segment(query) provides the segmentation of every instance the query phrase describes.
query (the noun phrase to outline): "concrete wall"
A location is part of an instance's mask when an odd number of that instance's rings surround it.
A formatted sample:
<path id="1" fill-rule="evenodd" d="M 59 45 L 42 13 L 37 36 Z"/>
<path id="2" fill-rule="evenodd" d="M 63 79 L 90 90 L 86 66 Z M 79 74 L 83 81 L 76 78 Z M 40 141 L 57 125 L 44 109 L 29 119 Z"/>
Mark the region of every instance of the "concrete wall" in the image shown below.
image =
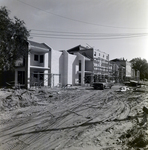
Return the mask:
<path id="1" fill-rule="evenodd" d="M 94 50 L 92 49 L 88 49 L 84 50 L 80 50 L 79 53 L 87 57 L 92 58 L 93 58 Z"/>
<path id="2" fill-rule="evenodd" d="M 78 74 L 79 68 L 79 60 L 77 56 L 73 63 L 73 77 L 72 84 L 74 85 L 79 84 L 79 78 Z"/>
<path id="3" fill-rule="evenodd" d="M 85 64 L 85 71 L 93 71 L 94 67 L 93 65 L 93 61 L 86 61 Z"/>
<path id="4" fill-rule="evenodd" d="M 59 71 L 61 75 L 61 82 L 62 86 L 64 86 L 68 84 L 73 84 L 74 72 L 73 68 L 74 62 L 76 58 L 76 56 L 68 53 L 67 51 L 63 51 L 61 57 L 60 55 L 59 66 Z"/>
<path id="5" fill-rule="evenodd" d="M 66 52 L 67 51 L 63 51 L 60 57 L 59 62 L 59 72 L 61 76 L 61 82 L 62 86 L 65 86 L 67 83 L 67 78 L 68 74 L 67 70 L 68 66 L 68 56 Z"/>
<path id="6" fill-rule="evenodd" d="M 44 67 L 44 63 L 40 63 L 40 55 L 44 55 L 45 54 L 34 52 L 30 52 L 30 65 L 33 66 L 39 66 Z M 35 61 L 34 59 L 34 55 L 38 55 L 38 61 Z"/>
<path id="7" fill-rule="evenodd" d="M 73 84 L 73 80 L 74 74 L 73 65 L 75 60 L 77 56 L 66 53 L 68 54 L 68 70 L 67 74 L 68 72 L 67 80 L 68 84 Z"/>
<path id="8" fill-rule="evenodd" d="M 132 77 L 132 70 L 131 63 L 130 62 L 126 62 L 126 77 Z"/>
<path id="9" fill-rule="evenodd" d="M 73 84 L 74 84 L 78 83 L 79 77 L 79 73 L 81 76 L 81 83 L 80 83 L 83 87 L 84 83 L 85 71 L 85 57 L 79 53 L 75 53 L 76 57 L 76 58 L 73 63 L 73 70 L 74 74 L 73 72 L 74 77 L 73 80 Z M 79 69 L 79 62 L 81 62 L 81 70 L 78 74 Z"/>
<path id="10" fill-rule="evenodd" d="M 42 85 L 47 86 L 48 86 L 48 77 L 47 73 L 48 75 L 48 70 L 43 69 L 46 68 L 48 68 L 49 62 L 49 52 L 47 53 L 48 52 L 44 53 L 41 53 L 30 50 L 30 52 L 28 54 L 28 66 L 27 73 L 28 71 L 27 76 L 28 88 L 30 88 L 31 80 L 31 76 L 32 78 L 31 74 L 35 73 L 33 72 L 38 72 L 38 73 L 42 72 L 46 74 L 45 76 L 44 74 L 44 84 Z M 42 67 L 44 68 L 39 70 L 34 68 L 32 71 L 30 67 L 32 66 L 37 66 Z M 40 55 L 43 55 L 43 63 L 40 63 Z M 34 59 L 34 55 L 38 55 L 38 61 L 35 61 Z"/>
<path id="11" fill-rule="evenodd" d="M 62 52 L 57 51 L 55 50 L 51 50 L 49 53 L 49 63 L 50 73 L 53 74 L 52 79 L 52 85 L 50 86 L 56 86 L 61 82 L 60 79 L 60 70 L 59 72 L 60 69 L 59 68 L 61 67 L 59 63 L 61 55 L 62 55 Z"/>
<path id="12" fill-rule="evenodd" d="M 93 53 L 94 57 L 93 55 L 94 58 L 99 58 L 97 57 L 107 60 L 109 60 L 109 54 L 108 54 L 104 52 L 99 51 L 101 50 L 95 49 L 94 50 L 94 55 Z"/>

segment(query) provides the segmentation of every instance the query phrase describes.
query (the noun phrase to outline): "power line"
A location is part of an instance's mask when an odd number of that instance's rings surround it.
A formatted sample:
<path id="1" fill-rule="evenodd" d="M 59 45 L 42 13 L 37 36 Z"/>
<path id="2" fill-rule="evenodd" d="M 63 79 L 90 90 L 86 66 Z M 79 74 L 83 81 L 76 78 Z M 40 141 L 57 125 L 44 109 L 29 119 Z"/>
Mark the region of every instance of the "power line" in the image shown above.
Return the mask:
<path id="1" fill-rule="evenodd" d="M 73 32 L 69 32 L 53 31 L 41 30 L 33 29 L 32 28 L 33 32 L 31 32 L 31 35 L 35 37 L 51 38 L 62 39 L 79 39 L 84 40 L 82 39 L 87 40 L 95 40 L 99 39 L 97 40 L 113 39 L 114 39 L 131 38 L 147 36 L 148 34 L 148 33 L 87 33 Z"/>
<path id="2" fill-rule="evenodd" d="M 78 39 L 83 38 L 87 39 L 89 38 L 93 39 L 91 38 L 95 39 L 97 38 L 101 39 L 99 38 L 107 39 L 107 38 L 111 39 L 116 38 L 114 39 L 121 38 L 127 38 L 136 37 L 147 36 L 148 34 L 148 33 L 82 33 L 66 32 L 59 32 L 55 31 L 55 32 L 53 31 L 45 33 L 46 32 L 39 31 L 41 32 L 32 32 L 31 35 L 33 36 L 48 37 L 66 38 L 72 38 L 70 39 L 76 38 Z"/>
<path id="3" fill-rule="evenodd" d="M 121 34 L 111 34 L 105 33 L 107 34 L 103 33 L 105 34 L 100 33 L 102 34 L 97 33 L 99 34 L 72 34 L 66 33 L 68 34 L 64 33 L 66 34 L 56 33 L 58 32 L 54 33 L 49 33 L 51 34 L 47 33 L 49 34 L 45 33 L 47 34 L 43 33 L 34 33 L 34 32 L 30 34 L 35 35 L 50 36 L 69 36 L 67 37 L 71 36 L 78 37 L 83 37 L 83 36 L 87 37 L 85 36 L 90 37 L 99 37 L 97 36 L 102 37 L 116 37 L 120 36 L 118 37 L 123 36 L 141 36 L 148 35 L 148 33 L 134 33 L 132 34 L 133 33 Z"/>
<path id="4" fill-rule="evenodd" d="M 22 3 L 31 7 L 39 10 L 52 15 L 62 18 L 73 21 L 86 24 L 98 26 L 103 27 L 113 28 L 128 29 L 148 29 L 146 28 L 136 28 L 122 27 L 117 26 L 105 25 L 93 23 L 88 22 L 84 21 L 71 18 L 57 14 L 56 14 L 52 12 L 46 11 L 40 8 L 34 6 L 25 2 L 18 0 L 17 1 Z"/>
<path id="5" fill-rule="evenodd" d="M 71 35 L 69 34 L 74 35 L 128 35 L 143 34 L 148 34 L 148 33 L 96 33 L 98 32 L 93 33 L 89 33 L 85 32 L 86 33 L 82 32 L 70 32 L 56 31 L 42 30 L 34 29 L 30 29 L 34 35 L 34 33 L 37 34 L 50 34 L 48 33 L 52 34 L 50 33 L 54 34 L 52 33 L 57 34 L 67 34 Z"/>
<path id="6" fill-rule="evenodd" d="M 55 36 L 45 36 L 37 35 L 33 35 L 33 37 L 49 38 L 58 39 L 67 39 L 82 40 L 107 40 L 111 39 L 109 40 L 114 39 L 120 39 L 131 38 L 135 38 L 139 37 L 148 36 L 148 35 L 137 35 L 127 36 L 113 37 L 87 37 L 89 38 L 85 37 L 69 37 Z"/>

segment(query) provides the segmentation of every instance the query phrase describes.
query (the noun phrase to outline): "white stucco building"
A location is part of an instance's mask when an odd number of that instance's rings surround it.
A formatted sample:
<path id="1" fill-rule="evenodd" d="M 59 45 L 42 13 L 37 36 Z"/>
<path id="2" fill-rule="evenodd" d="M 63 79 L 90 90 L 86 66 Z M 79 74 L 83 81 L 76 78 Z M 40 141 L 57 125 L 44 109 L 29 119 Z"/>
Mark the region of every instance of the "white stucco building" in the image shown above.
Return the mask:
<path id="1" fill-rule="evenodd" d="M 98 79 L 103 79 L 108 77 L 109 69 L 109 54 L 107 54 L 96 49 L 85 47 L 79 45 L 66 51 L 67 50 L 58 51 L 54 50 L 50 47 L 43 43 L 39 43 L 31 41 L 28 41 L 28 54 L 26 58 L 26 59 L 21 58 L 17 61 L 15 71 L 15 84 L 29 88 L 33 86 L 47 86 L 51 87 L 58 86 L 66 86 L 67 84 L 76 85 L 80 85 L 82 86 L 86 84 L 86 83 L 90 83 Z"/>
<path id="2" fill-rule="evenodd" d="M 48 86 L 52 87 L 57 86 L 64 86 L 68 84 L 72 84 L 74 83 L 73 79 L 74 75 L 74 70 L 73 65 L 75 62 L 77 56 L 69 54 L 67 51 L 58 51 L 54 50 L 45 44 L 43 43 L 39 43 L 31 41 L 28 41 L 28 54 L 26 58 L 27 59 L 21 58 L 16 62 L 15 73 L 15 83 L 16 87 L 18 85 L 24 87 L 29 88 L 33 86 Z"/>

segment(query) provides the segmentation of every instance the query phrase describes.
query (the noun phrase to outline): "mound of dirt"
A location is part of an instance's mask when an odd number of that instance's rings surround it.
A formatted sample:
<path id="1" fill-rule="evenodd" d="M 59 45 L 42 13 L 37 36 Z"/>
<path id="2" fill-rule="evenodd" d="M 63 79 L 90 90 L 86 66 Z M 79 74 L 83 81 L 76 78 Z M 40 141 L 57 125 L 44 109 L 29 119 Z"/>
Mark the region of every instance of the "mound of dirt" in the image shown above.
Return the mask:
<path id="1" fill-rule="evenodd" d="M 34 94 L 33 92 L 26 90 L 16 90 L 11 93 L 13 94 L 11 94 L 5 98 L 4 97 L 1 101 L 1 105 L 0 109 L 3 110 L 13 110 L 20 107 L 25 107 L 33 105 L 37 105 L 37 103 L 39 100 Z"/>
<path id="2" fill-rule="evenodd" d="M 136 126 L 132 126 L 134 127 L 126 132 L 128 133 L 122 135 L 120 138 L 120 139 L 125 146 L 126 144 L 128 148 L 131 149 L 138 149 L 143 148 L 144 150 L 148 149 L 148 135 L 146 131 L 148 129 L 144 128 L 141 128 L 137 126 L 139 125 L 134 125 Z"/>

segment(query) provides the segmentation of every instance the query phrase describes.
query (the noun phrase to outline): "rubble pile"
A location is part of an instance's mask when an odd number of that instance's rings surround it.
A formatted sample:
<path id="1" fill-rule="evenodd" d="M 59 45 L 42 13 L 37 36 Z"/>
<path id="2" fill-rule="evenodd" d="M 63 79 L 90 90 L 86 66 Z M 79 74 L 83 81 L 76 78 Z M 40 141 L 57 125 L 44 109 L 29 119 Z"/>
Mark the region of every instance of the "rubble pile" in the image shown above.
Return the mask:
<path id="1" fill-rule="evenodd" d="M 0 109 L 3 110 L 13 110 L 17 108 L 30 106 L 35 105 L 37 105 L 39 100 L 34 94 L 33 92 L 26 90 L 16 90 L 11 93 L 13 94 L 11 94 L 5 98 L 4 97 L 1 101 L 1 105 Z"/>
<path id="2" fill-rule="evenodd" d="M 78 150 L 100 149 L 107 149 L 144 150 L 148 149 L 148 133 L 147 129 L 148 99 L 148 92 L 134 92 L 131 90 L 116 92 L 119 86 L 115 86 L 111 89 L 99 90 L 93 90 L 89 88 L 61 88 L 42 88 L 36 89 L 11 91 L 7 96 L 0 97 L 2 104 L 0 110 L 13 110 L 11 111 L 1 111 L 0 130 L 0 149 L 6 150 L 11 148 L 20 150 L 35 149 L 42 150 L 46 149 L 67 150 L 80 149 Z"/>
<path id="3" fill-rule="evenodd" d="M 132 129 L 128 130 L 127 133 L 123 134 L 120 138 L 120 139 L 122 142 L 122 144 L 126 145 L 128 149 L 137 149 L 137 150 L 141 148 L 145 150 L 147 150 L 148 148 L 148 134 L 146 130 L 148 129 L 144 128 L 141 128 L 137 125 L 134 125 Z"/>

